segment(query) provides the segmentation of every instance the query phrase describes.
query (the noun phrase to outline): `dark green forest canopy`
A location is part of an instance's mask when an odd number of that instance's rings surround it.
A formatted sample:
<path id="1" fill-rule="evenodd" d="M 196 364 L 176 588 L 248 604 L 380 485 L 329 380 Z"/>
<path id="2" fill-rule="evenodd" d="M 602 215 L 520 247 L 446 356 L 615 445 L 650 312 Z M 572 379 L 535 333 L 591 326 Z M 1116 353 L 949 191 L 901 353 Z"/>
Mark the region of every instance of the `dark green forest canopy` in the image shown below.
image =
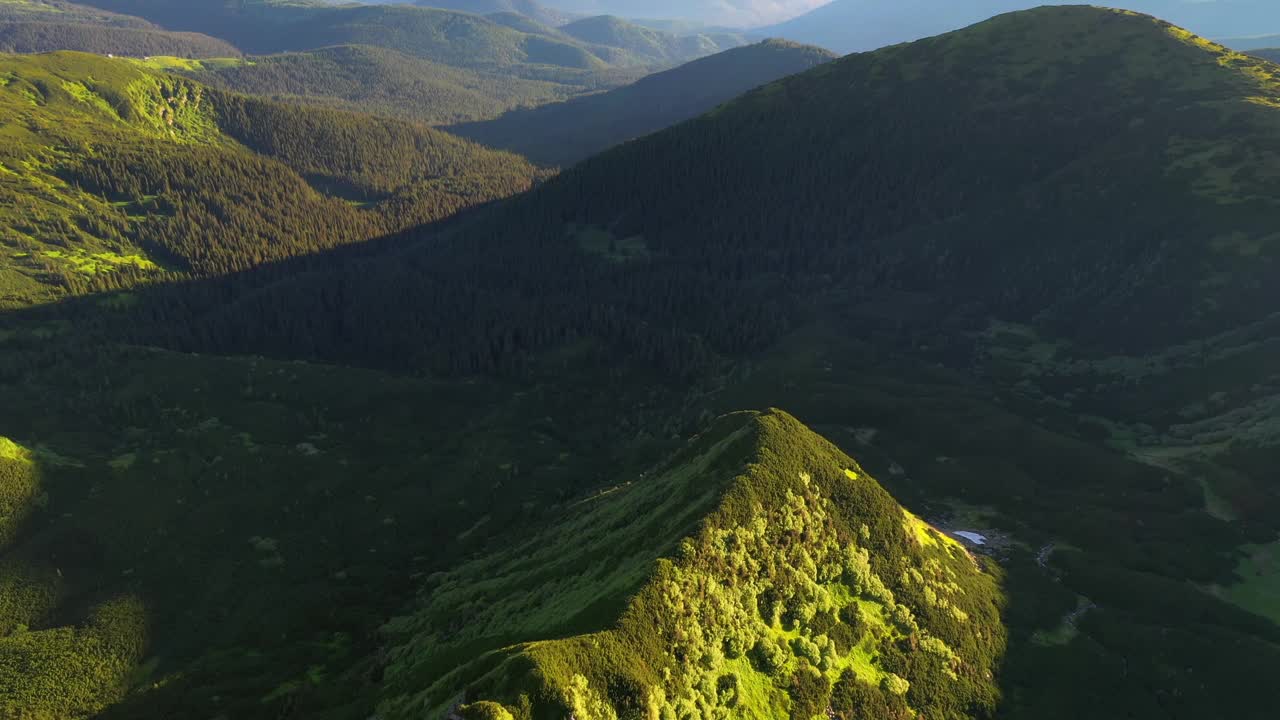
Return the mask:
<path id="1" fill-rule="evenodd" d="M 538 172 L 521 158 L 490 151 L 425 127 L 336 111 L 293 107 L 212 90 L 186 79 L 153 71 L 146 63 L 70 53 L 0 57 L 0 99 L 5 111 L 0 130 L 8 140 L 0 151 L 0 292 L 6 305 L 20 306 L 86 290 L 128 286 L 141 281 L 231 272 L 287 257 L 383 236 L 402 228 L 448 217 L 463 208 L 528 189 Z"/>
<path id="2" fill-rule="evenodd" d="M 1119 353 L 1177 346 L 1262 320 L 1275 303 L 1276 284 L 1266 282 L 1274 249 L 1270 227 L 1278 179 L 1269 168 L 1280 134 L 1273 106 L 1276 66 L 1231 52 L 1144 16 L 1077 8 L 1057 8 L 1006 16 L 953 35 L 834 62 L 750 93 L 701 118 L 604 154 L 446 236 L 354 269 L 337 270 L 322 283 L 344 299 L 339 311 L 385 323 L 360 323 L 361 356 L 346 351 L 350 337 L 306 338 L 307 347 L 330 347 L 333 359 L 378 363 L 389 359 L 459 372 L 518 366 L 521 357 L 582 335 L 625 344 L 673 371 L 695 370 L 713 355 L 762 347 L 784 332 L 804 308 L 829 299 L 874 310 L 878 295 L 915 293 L 952 310 L 952 320 L 994 315 L 1103 352 Z M 290 316 L 294 293 L 285 282 L 239 306 L 212 305 L 200 326 L 249 350 L 263 337 L 277 337 L 272 316 Z M 442 306 L 471 331 L 463 333 L 426 317 Z M 536 296 L 545 308 L 514 301 Z"/>

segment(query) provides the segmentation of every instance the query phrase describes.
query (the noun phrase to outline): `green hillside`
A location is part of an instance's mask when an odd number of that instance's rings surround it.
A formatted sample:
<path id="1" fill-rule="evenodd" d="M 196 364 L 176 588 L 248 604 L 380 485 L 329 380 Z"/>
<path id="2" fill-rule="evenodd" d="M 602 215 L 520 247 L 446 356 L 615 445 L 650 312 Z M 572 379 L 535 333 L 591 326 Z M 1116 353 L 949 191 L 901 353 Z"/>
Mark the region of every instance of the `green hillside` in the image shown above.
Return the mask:
<path id="1" fill-rule="evenodd" d="M 596 83 L 616 84 L 629 76 L 619 73 L 554 74 L 554 80 L 524 79 L 507 73 L 474 71 L 441 64 L 374 46 L 339 46 L 311 51 L 257 57 L 250 63 L 199 66 L 187 74 L 206 84 L 237 92 L 267 96 L 274 99 L 361 111 L 433 124 L 443 124 L 496 117 L 513 108 L 557 101 L 596 89 Z"/>
<path id="2" fill-rule="evenodd" d="M 103 11 L 89 6 L 54 0 L 9 0 L 0 4 L 0 52 L 33 53 L 68 50 L 127 56 L 167 55 L 187 57 L 222 57 L 239 55 L 239 51 L 227 42 L 199 33 L 166 31 L 142 19 Z"/>
<path id="3" fill-rule="evenodd" d="M 71 23 L 29 22 L 7 22 L 0 20 L 0 53 L 39 53 L 66 50 L 88 52 L 97 54 L 136 57 L 155 55 L 201 58 L 232 57 L 241 54 L 235 47 L 224 41 L 196 33 L 185 33 Z"/>
<path id="4" fill-rule="evenodd" d="M 375 45 L 445 64 L 475 69 L 514 68 L 528 78 L 540 65 L 569 70 L 599 70 L 611 66 L 667 65 L 690 60 L 742 42 L 731 38 L 686 38 L 651 30 L 619 20 L 610 21 L 612 32 L 549 32 L 541 24 L 536 32 L 525 32 L 473 13 L 402 4 L 328 4 L 316 1 L 254 0 L 232 4 L 216 3 L 194 4 L 177 0 L 89 0 L 92 6 L 145 18 L 173 30 L 199 31 L 220 37 L 249 52 L 265 54 L 347 44 Z"/>
<path id="5" fill-rule="evenodd" d="M 917 334 L 941 334 L 939 349 L 990 329 L 985 317 L 1033 325 L 1043 341 L 1117 356 L 1173 349 L 1267 318 L 1275 287 L 1266 281 L 1276 178 L 1263 160 L 1280 139 L 1271 101 L 1276 66 L 1224 50 L 1147 17 L 1067 7 L 1005 16 L 963 32 L 821 66 L 743 96 L 696 120 L 594 158 L 441 243 L 394 259 L 376 290 L 344 276 L 354 307 L 381 307 L 394 295 L 405 320 L 453 294 L 453 284 L 493 277 L 494 294 L 469 307 L 464 322 L 504 329 L 457 348 L 455 333 L 396 340 L 368 357 L 511 358 L 550 347 L 566 331 L 634 345 L 673 368 L 696 369 L 708 352 L 730 354 L 772 342 L 794 322 L 799 298 L 845 297 L 865 322 L 892 327 L 906 323 L 908 309 L 877 302 L 877 293 L 919 297 L 919 306 L 953 310 Z M 641 315 L 644 329 L 574 310 L 589 296 L 622 315 Z M 505 292 L 528 293 L 546 302 L 525 320 L 508 315 Z M 401 306 L 391 283 L 412 284 L 423 302 Z M 581 286 L 562 290 L 544 283 L 571 268 Z M 770 302 L 746 304 L 727 301 L 746 292 Z M 652 282 L 670 295 L 652 302 Z"/>
<path id="6" fill-rule="evenodd" d="M 0 649 L 0 714 L 140 720 L 192 717 L 346 719 L 436 717 L 455 707 L 464 718 L 792 717 L 1074 720 L 1099 717 L 1269 720 L 1280 653 L 1275 554 L 1280 514 L 1275 244 L 1280 68 L 1135 13 L 1074 6 L 1015 13 L 939 38 L 835 60 L 755 90 L 700 117 L 592 157 L 517 197 L 376 241 L 244 266 L 277 218 L 337 227 L 326 207 L 402 218 L 387 196 L 422 179 L 417 154 L 436 135 L 419 127 L 238 97 L 142 66 L 71 55 L 8 59 L 6 144 L 3 174 L 17 202 L 122 204 L 164 218 L 147 197 L 188 149 L 209 149 L 193 162 L 222 176 L 182 194 L 183 207 L 227 186 L 235 197 L 154 241 L 187 253 L 142 258 L 209 268 L 210 274 L 0 313 Z M 20 224 L 62 214 L 22 210 L 15 217 L 16 267 L 66 258 L 40 243 L 62 231 L 94 243 L 93 223 Z M 222 180 L 225 153 L 265 170 L 240 184 Z M 128 157 L 98 151 L 119 136 L 150 138 Z M 45 288 L 51 269 L 4 276 Z M 986 545 L 956 546 L 957 532 L 981 533 Z M 86 170 L 60 170 L 67 158 L 91 158 Z"/>
<path id="7" fill-rule="evenodd" d="M 722 51 L 744 43 L 743 39 L 735 36 L 685 35 L 674 35 L 642 26 L 614 16 L 600 16 L 574 21 L 560 27 L 561 32 L 584 42 L 606 47 L 618 49 L 622 52 L 609 59 L 614 62 L 629 55 L 643 62 L 670 64 Z"/>
<path id="8" fill-rule="evenodd" d="M 501 14 L 515 14 L 546 26 L 556 26 L 566 24 L 571 18 L 565 13 L 532 0 L 413 0 L 416 5 L 469 12 L 486 15 Z"/>
<path id="9" fill-rule="evenodd" d="M 398 639 L 386 677 L 392 695 L 381 711 L 388 717 L 444 717 L 465 687 L 464 717 L 671 717 L 810 718 L 830 707 L 843 716 L 881 713 L 950 716 L 990 713 L 999 695 L 991 680 L 1003 650 L 999 572 L 898 506 L 853 460 L 782 412 L 725 417 L 651 477 L 582 502 L 565 521 L 430 581 L 417 613 L 394 621 L 388 631 Z"/>
<path id="10" fill-rule="evenodd" d="M 105 27 L 124 28 L 143 30 L 160 30 L 158 26 L 139 17 L 107 11 L 90 5 L 56 0 L 4 0 L 0 5 L 0 17 L 7 21 L 18 22 L 37 22 L 83 24 Z"/>
<path id="11" fill-rule="evenodd" d="M 378 237 L 401 228 L 446 217 L 462 208 L 527 189 L 534 175 L 533 167 L 512 156 L 489 152 L 449 136 L 417 126 L 330 111 L 305 110 L 213 91 L 186 79 L 151 71 L 146 64 L 73 53 L 0 57 L 0 104 L 4 109 L 0 131 L 7 139 L 0 151 L 0 295 L 7 306 L 20 306 L 95 289 L 126 286 L 145 280 L 236 271 L 276 259 Z"/>
<path id="12" fill-rule="evenodd" d="M 657 131 L 696 116 L 751 89 L 786 76 L 799 73 L 836 57 L 822 49 L 779 41 L 768 41 L 749 46 L 728 50 L 640 80 L 616 90 L 513 112 L 493 120 L 455 125 L 449 131 L 491 147 L 507 149 L 546 165 L 569 165 L 625 141 Z"/>

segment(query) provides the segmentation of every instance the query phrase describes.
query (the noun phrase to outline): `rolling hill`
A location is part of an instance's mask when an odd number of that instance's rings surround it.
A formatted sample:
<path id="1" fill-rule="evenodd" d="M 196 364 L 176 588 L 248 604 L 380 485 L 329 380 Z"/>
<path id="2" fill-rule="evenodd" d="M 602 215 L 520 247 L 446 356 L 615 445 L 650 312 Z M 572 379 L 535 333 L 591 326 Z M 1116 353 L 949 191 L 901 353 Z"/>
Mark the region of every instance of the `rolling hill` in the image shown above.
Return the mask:
<path id="1" fill-rule="evenodd" d="M 958 34 L 827 65 L 759 89 L 696 120 L 593 159 L 535 193 L 486 216 L 484 249 L 464 238 L 441 246 L 458 251 L 457 263 L 483 263 L 492 246 L 520 256 L 515 277 L 536 284 L 548 264 L 579 268 L 592 292 L 643 292 L 643 283 L 619 287 L 609 276 L 676 272 L 731 252 L 736 262 L 770 266 L 785 247 L 791 273 L 814 273 L 825 294 L 846 284 L 926 294 L 1014 322 L 1033 322 L 1046 334 L 1112 352 L 1143 352 L 1197 340 L 1219 329 L 1263 320 L 1273 300 L 1265 275 L 1272 176 L 1261 168 L 1247 171 L 1237 146 L 1248 136 L 1252 154 L 1268 153 L 1275 127 L 1269 105 L 1275 66 L 1229 51 L 1145 16 L 1068 8 L 1005 16 Z M 734 338 L 736 321 L 710 315 L 698 320 L 663 311 L 649 317 L 650 327 L 686 330 L 724 351 L 767 339 L 753 331 Z M 682 306 L 709 308 L 733 287 L 704 283 L 677 288 Z M 1090 86 L 1090 73 L 1112 60 L 1125 65 L 1106 85 Z M 1115 41 L 1143 42 L 1140 51 L 1116 54 Z M 1105 169 L 1120 159 L 1135 169 L 1120 175 Z M 717 313 L 742 312 L 741 321 L 760 308 L 721 308 Z M 967 69 L 988 61 L 999 63 L 980 75 Z M 1094 209 L 1088 220 L 1073 211 L 1082 202 Z M 742 283 L 782 276 L 746 274 Z M 939 92 L 939 71 L 946 72 L 948 92 Z M 996 282 L 995 278 L 1029 278 L 1025 284 Z M 1089 32 L 1103 35 L 1099 42 L 1083 43 Z M 622 294 L 608 303 L 631 304 Z"/>
<path id="2" fill-rule="evenodd" d="M 225 57 L 240 55 L 239 51 L 227 42 L 198 33 L 169 32 L 142 19 L 103 11 L 89 6 L 54 0 L 16 0 L 0 4 L 0 52 L 32 53 L 67 50 L 141 57 L 149 55 L 167 55 L 185 57 Z"/>
<path id="3" fill-rule="evenodd" d="M 710 54 L 742 44 L 742 38 L 735 36 L 687 35 L 677 36 L 650 29 L 614 16 L 598 16 L 574 21 L 559 28 L 561 32 L 589 44 L 618 49 L 619 53 L 610 59 L 616 63 L 618 58 L 632 56 L 661 64 L 670 64 Z"/>
<path id="4" fill-rule="evenodd" d="M 1032 8 L 1042 5 L 1072 3 L 1045 3 L 1034 0 L 977 0 L 959 3 L 942 0 L 906 0 L 901 2 L 880 0 L 834 0 L 805 15 L 754 31 L 760 36 L 780 37 L 830 48 L 843 53 L 869 50 L 951 31 L 1001 13 Z M 1127 0 L 1115 3 L 1116 7 L 1152 14 L 1191 30 L 1205 37 L 1225 38 L 1280 31 L 1280 8 L 1265 0 Z"/>
<path id="5" fill-rule="evenodd" d="M 719 53 L 664 72 L 645 77 L 636 83 L 603 93 L 512 112 L 494 120 L 451 126 L 449 131 L 490 147 L 508 149 L 541 164 L 568 165 L 620 143 L 670 126 L 700 114 L 751 89 L 833 59 L 835 55 L 820 49 L 775 40 Z"/>
<path id="6" fill-rule="evenodd" d="M 588 15 L 610 14 L 630 18 L 671 18 L 696 21 L 707 24 L 734 27 L 750 27 L 786 19 L 823 4 L 827 0 L 555 0 L 549 4 L 565 10 Z"/>
<path id="7" fill-rule="evenodd" d="M 465 718 L 812 717 L 1077 719 L 1084 717 L 1269 719 L 1280 658 L 1280 603 L 1275 592 L 1278 505 L 1275 244 L 1280 69 L 1147 16 L 1077 6 L 1015 13 L 937 38 L 837 60 L 758 88 L 700 117 L 597 155 L 516 198 L 387 239 L 220 274 L 0 313 L 0 500 L 12 522 L 0 534 L 0 695 L 24 713 L 74 717 L 401 718 L 454 709 Z M 397 177 L 392 163 L 369 179 L 349 168 L 381 165 L 309 155 L 270 128 L 310 127 L 312 112 L 259 126 L 284 108 L 245 99 L 207 116 L 188 91 L 186 104 L 150 102 L 120 121 L 201 138 L 220 133 L 306 174 L 345 165 L 349 183 Z M 29 103 L 69 77 L 4 82 Z M 985 534 L 983 546 L 955 546 L 958 531 Z"/>
<path id="8" fill-rule="evenodd" d="M 335 46 L 312 51 L 255 57 L 252 63 L 203 63 L 177 70 L 203 83 L 228 90 L 297 103 L 321 105 L 406 119 L 435 125 L 497 117 L 510 109 L 562 100 L 596 89 L 596 83 L 607 83 L 608 87 L 629 77 L 626 73 L 585 73 L 577 76 L 557 75 L 558 82 L 520 78 L 508 74 L 477 71 L 440 64 L 387 49 L 370 46 Z"/>
<path id="9" fill-rule="evenodd" d="M 541 24 L 554 27 L 565 24 L 571 20 L 573 16 L 531 0 L 416 0 L 413 4 L 428 7 L 462 11 L 485 15 L 514 13 Z"/>
<path id="10" fill-rule="evenodd" d="M 435 579 L 416 613 L 393 621 L 387 631 L 398 640 L 386 676 L 391 698 L 380 709 L 386 717 L 445 717 L 462 686 L 467 688 L 462 717 L 653 716 L 696 713 L 747 718 L 815 717 L 831 706 L 840 715 L 979 714 L 994 709 L 997 694 L 992 680 L 1004 647 L 998 571 L 900 507 L 858 464 L 788 415 L 775 412 L 724 417 L 645 481 L 584 502 L 578 512 L 504 552 L 490 554 Z M 550 573 L 563 579 L 556 584 L 537 582 Z"/>
<path id="11" fill-rule="evenodd" d="M 626 43 L 612 46 L 553 31 L 543 26 L 536 32 L 525 32 L 476 14 L 412 5 L 327 4 L 319 1 L 251 0 L 235 4 L 212 3 L 196 5 L 175 0 L 90 0 L 93 6 L 142 17 L 171 29 L 204 32 L 224 39 L 247 51 L 260 54 L 307 50 L 334 45 L 375 45 L 449 65 L 474 69 L 514 68 L 530 78 L 544 66 L 577 71 L 603 69 L 609 66 L 640 66 L 683 62 L 740 43 L 741 39 L 676 37 L 615 19 L 611 33 L 596 33 L 600 39 Z"/>
<path id="12" fill-rule="evenodd" d="M 21 305 L 95 287 L 128 284 L 173 273 L 200 275 L 241 270 L 258 263 L 380 236 L 406 226 L 442 218 L 465 207 L 526 189 L 536 174 L 530 165 L 512 156 L 489 152 L 448 135 L 417 126 L 332 111 L 303 110 L 212 90 L 193 82 L 149 69 L 144 63 L 72 53 L 0 57 L 0 101 L 5 109 L 0 131 L 8 139 L 0 153 L 0 238 L 6 250 L 0 265 L 5 305 Z"/>

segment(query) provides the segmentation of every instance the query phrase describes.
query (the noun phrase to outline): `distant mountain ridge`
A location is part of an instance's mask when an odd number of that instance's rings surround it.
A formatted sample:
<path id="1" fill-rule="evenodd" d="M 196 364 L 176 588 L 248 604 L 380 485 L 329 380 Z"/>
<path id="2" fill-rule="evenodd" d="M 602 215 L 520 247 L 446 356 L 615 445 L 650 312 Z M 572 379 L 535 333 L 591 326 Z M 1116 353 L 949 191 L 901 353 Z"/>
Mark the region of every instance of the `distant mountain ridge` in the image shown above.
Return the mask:
<path id="1" fill-rule="evenodd" d="M 945 0 L 836 0 L 792 20 L 752 31 L 757 35 L 780 37 L 830 48 L 842 53 L 868 50 L 948 32 L 1006 12 L 1028 9 L 1047 4 L 1038 0 L 967 0 L 960 2 Z M 1223 38 L 1267 32 L 1280 32 L 1280 5 L 1268 0 L 1126 0 L 1115 3 L 1117 7 L 1150 14 L 1181 26 L 1204 37 Z M 1068 5 L 1073 3 L 1046 3 L 1050 5 Z"/>
<path id="2" fill-rule="evenodd" d="M 69 50 L 133 56 L 166 55 L 189 57 L 223 57 L 238 56 L 241 51 L 225 41 L 195 32 L 171 32 L 140 18 L 108 12 L 87 5 L 55 0 L 12 0 L 0 4 L 0 52 L 30 53 Z"/>
<path id="3" fill-rule="evenodd" d="M 630 18 L 669 18 L 737 28 L 753 27 L 796 16 L 821 5 L 829 0 L 543 0 L 549 4 L 567 11 L 587 15 L 609 14 Z"/>
<path id="4" fill-rule="evenodd" d="M 588 71 L 614 66 L 670 65 L 743 43 L 741 38 L 721 36 L 684 37 L 652 30 L 618 20 L 608 22 L 609 32 L 588 34 L 589 39 L 555 31 L 546 24 L 524 29 L 471 12 L 403 4 L 331 4 L 315 0 L 241 0 L 235 3 L 194 5 L 181 0 L 87 0 L 95 7 L 136 15 L 170 29 L 199 31 L 222 38 L 247 52 L 262 54 L 306 50 L 335 45 L 373 45 L 464 68 L 521 68 L 528 76 L 547 66 Z M 522 7 L 538 16 L 535 7 L 516 3 L 508 13 L 519 13 Z M 603 45 L 599 41 L 613 41 L 620 45 Z"/>
<path id="5" fill-rule="evenodd" d="M 748 90 L 834 59 L 835 55 L 823 49 L 781 41 L 768 41 L 722 52 L 640 80 L 634 83 L 611 91 L 525 110 L 518 110 L 495 120 L 452 126 L 450 131 L 485 145 L 510 150 L 543 164 L 569 165 L 626 140 L 660 130 L 704 112 Z"/>
<path id="6" fill-rule="evenodd" d="M 612 87 L 632 78 L 626 72 L 549 72 L 546 78 L 523 78 L 513 73 L 485 72 L 450 66 L 381 47 L 354 45 L 342 45 L 307 51 L 255 57 L 252 63 L 204 63 L 176 70 L 215 87 L 294 102 L 346 109 L 438 125 L 493 118 L 513 108 L 558 101 L 603 87 Z"/>

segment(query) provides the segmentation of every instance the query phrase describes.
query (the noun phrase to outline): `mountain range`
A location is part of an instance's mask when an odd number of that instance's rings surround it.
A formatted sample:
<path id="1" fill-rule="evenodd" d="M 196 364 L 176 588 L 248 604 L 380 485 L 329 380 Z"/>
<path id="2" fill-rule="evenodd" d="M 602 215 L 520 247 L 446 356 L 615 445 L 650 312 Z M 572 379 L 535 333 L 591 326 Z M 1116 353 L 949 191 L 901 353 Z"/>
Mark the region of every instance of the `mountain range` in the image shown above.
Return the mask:
<path id="1" fill-rule="evenodd" d="M 753 31 L 761 37 L 778 37 L 821 46 L 843 53 L 868 50 L 948 32 L 1002 13 L 1051 4 L 1030 0 L 967 0 L 963 3 L 944 0 L 904 0 L 900 2 L 883 2 L 876 0 L 834 0 L 802 16 Z M 1127 0 L 1114 6 L 1150 14 L 1175 23 L 1205 37 L 1228 38 L 1280 32 L 1280 7 L 1266 0 Z"/>
<path id="2" fill-rule="evenodd" d="M 694 117 L 753 88 L 831 60 L 836 56 L 822 49 L 778 41 L 768 41 L 719 53 L 642 79 L 630 85 L 561 102 L 511 112 L 494 119 L 450 126 L 448 131 L 487 146 L 509 150 L 544 165 L 569 165 L 627 140 L 645 135 Z"/>
<path id="3" fill-rule="evenodd" d="M 241 52 L 227 42 L 199 33 L 167 31 L 140 18 L 112 13 L 87 6 L 54 0 L 16 0 L 0 4 L 0 52 L 30 53 L 71 49 L 101 54 L 144 55 L 168 55 L 190 57 L 238 56 Z"/>
<path id="4" fill-rule="evenodd" d="M 608 14 L 631 18 L 674 18 L 697 21 L 711 25 L 745 28 L 783 20 L 822 5 L 826 0 L 570 0 L 550 0 L 547 4 L 561 10 L 588 15 Z"/>
<path id="5" fill-rule="evenodd" d="M 535 71 L 582 78 L 667 51 L 624 22 L 593 16 L 554 29 L 523 16 L 251 2 L 180 6 L 155 0 L 110 3 L 168 29 L 164 12 L 218 38 L 240 20 L 238 46 L 270 57 L 110 59 L 76 52 L 0 58 L 0 553 L 0 716 L 91 718 L 480 718 L 486 720 L 684 718 L 894 719 L 1269 718 L 1280 659 L 1280 517 L 1277 244 L 1280 67 L 1137 12 L 1078 6 L 1022 10 L 928 39 L 844 57 L 779 40 L 730 50 L 601 94 L 439 130 L 420 122 L 501 112 L 516 95 L 546 99 Z M 570 164 L 556 173 L 449 134 L 484 126 Z M 542 67 L 527 56 L 536 35 L 599 60 Z M 489 29 L 476 42 L 446 43 L 421 28 Z"/>
<path id="6" fill-rule="evenodd" d="M 330 4 L 316 0 L 246 0 L 235 3 L 191 3 L 174 0 L 89 0 L 90 6 L 140 17 L 174 31 L 196 29 L 223 39 L 248 52 L 266 54 L 346 44 L 376 45 L 438 62 L 468 68 L 524 68 L 531 73 L 541 66 L 591 71 L 614 65 L 654 65 L 688 60 L 742 43 L 740 36 L 678 36 L 638 26 L 616 18 L 588 18 L 556 28 L 538 22 L 539 12 L 532 18 L 510 12 L 488 15 L 404 4 Z"/>

